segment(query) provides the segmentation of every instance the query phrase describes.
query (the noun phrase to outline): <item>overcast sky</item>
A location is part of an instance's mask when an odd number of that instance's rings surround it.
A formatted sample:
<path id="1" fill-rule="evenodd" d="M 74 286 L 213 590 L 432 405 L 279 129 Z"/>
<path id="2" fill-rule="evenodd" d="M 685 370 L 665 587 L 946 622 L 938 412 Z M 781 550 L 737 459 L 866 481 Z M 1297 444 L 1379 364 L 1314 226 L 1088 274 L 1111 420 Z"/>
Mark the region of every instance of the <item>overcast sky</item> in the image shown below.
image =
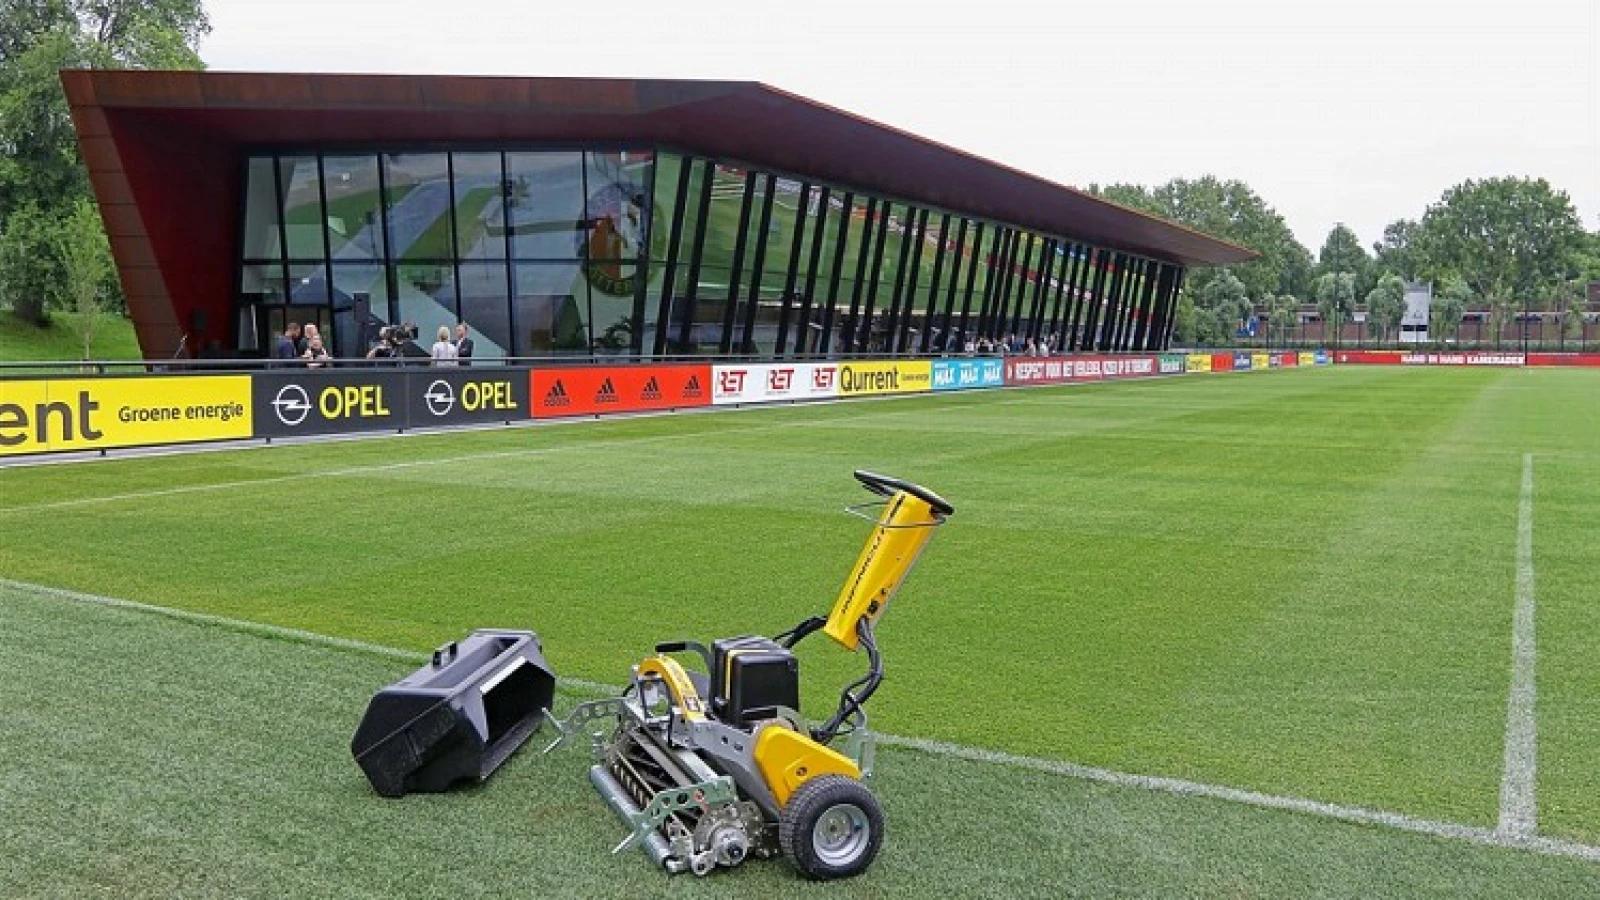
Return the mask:
<path id="1" fill-rule="evenodd" d="M 1505 175 L 1543 176 L 1571 196 L 1588 230 L 1600 228 L 1600 0 L 1323 0 L 1118 0 L 1091 3 L 997 0 L 862 0 L 589 2 L 585 0 L 207 0 L 214 28 L 200 52 L 213 69 L 239 70 L 716 78 L 765 82 L 1064 183 L 1155 182 L 1207 174 L 1245 180 L 1279 212 L 1314 254 L 1335 221 L 1351 225 L 1369 246 L 1396 217 L 1416 217 L 1448 187 L 1465 179 Z"/>

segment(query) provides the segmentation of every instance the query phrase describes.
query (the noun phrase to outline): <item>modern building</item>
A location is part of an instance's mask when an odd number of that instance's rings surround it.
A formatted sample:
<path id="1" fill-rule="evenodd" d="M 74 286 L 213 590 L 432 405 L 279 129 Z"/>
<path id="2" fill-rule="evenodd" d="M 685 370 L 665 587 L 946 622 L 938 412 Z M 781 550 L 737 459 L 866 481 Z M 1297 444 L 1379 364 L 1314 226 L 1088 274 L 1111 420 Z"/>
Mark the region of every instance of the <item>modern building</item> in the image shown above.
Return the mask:
<path id="1" fill-rule="evenodd" d="M 1051 338 L 1061 350 L 1149 350 L 1166 346 L 1185 268 L 1248 261 L 1253 252 L 1040 178 L 764 85 L 738 82 L 70 70 L 61 74 L 138 337 L 147 357 L 260 355 L 286 321 L 318 322 L 340 356 L 359 356 L 381 323 L 416 323 L 426 344 L 439 326 L 465 321 L 476 334 L 479 356 L 813 354 L 938 352 L 979 337 Z"/>

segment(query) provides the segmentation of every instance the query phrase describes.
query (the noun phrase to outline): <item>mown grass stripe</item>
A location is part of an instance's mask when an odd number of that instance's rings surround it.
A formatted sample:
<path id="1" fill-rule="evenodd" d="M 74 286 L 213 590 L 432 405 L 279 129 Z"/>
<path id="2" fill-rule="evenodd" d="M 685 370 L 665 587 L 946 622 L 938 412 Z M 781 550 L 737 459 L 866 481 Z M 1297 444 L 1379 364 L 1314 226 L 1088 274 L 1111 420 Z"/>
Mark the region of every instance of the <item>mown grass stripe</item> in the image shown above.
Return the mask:
<path id="1" fill-rule="evenodd" d="M 1410 832 L 1488 846 L 1600 863 L 1600 847 L 1534 835 L 1426 819 L 1386 811 L 1326 803 L 1310 799 L 1264 793 L 1161 776 L 1142 775 L 914 737 L 878 733 L 882 744 L 936 755 L 1158 793 L 1204 798 L 1264 809 L 1294 812 L 1310 816 Z M 302 630 L 201 613 L 36 584 L 0 577 L 0 587 L 62 600 L 118 608 L 262 637 L 349 650 L 415 664 L 427 658 L 426 654 Z M 618 687 L 580 679 L 561 678 L 562 686 L 584 693 L 615 693 Z"/>

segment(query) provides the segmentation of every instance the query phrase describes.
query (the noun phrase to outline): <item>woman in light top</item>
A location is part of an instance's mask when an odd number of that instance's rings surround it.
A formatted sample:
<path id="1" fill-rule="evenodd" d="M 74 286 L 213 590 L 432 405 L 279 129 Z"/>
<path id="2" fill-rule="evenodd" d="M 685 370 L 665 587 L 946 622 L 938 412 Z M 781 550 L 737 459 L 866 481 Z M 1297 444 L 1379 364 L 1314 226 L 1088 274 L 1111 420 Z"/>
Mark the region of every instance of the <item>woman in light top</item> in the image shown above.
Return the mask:
<path id="1" fill-rule="evenodd" d="M 438 329 L 437 340 L 431 347 L 432 366 L 457 366 L 458 352 L 456 345 L 450 341 L 450 331 L 448 327 L 443 326 Z"/>

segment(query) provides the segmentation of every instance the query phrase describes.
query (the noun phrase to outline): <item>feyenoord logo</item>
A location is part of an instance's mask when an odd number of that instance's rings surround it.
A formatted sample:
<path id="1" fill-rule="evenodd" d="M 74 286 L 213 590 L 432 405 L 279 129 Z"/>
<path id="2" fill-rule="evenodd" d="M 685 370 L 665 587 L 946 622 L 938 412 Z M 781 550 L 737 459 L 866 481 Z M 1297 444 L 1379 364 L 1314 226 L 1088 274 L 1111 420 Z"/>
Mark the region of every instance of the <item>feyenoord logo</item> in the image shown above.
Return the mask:
<path id="1" fill-rule="evenodd" d="M 455 395 L 450 385 L 445 380 L 436 380 L 428 388 L 423 396 L 430 412 L 434 415 L 440 417 L 447 415 L 453 408 L 455 404 Z"/>
<path id="2" fill-rule="evenodd" d="M 272 402 L 276 415 L 283 424 L 290 427 L 298 426 L 306 419 L 312 408 L 306 391 L 298 384 L 288 384 L 281 388 Z"/>
<path id="3" fill-rule="evenodd" d="M 586 278 L 595 289 L 612 296 L 631 297 L 637 286 L 637 260 L 641 251 L 641 240 L 651 204 L 647 192 L 639 186 L 623 182 L 613 182 L 603 186 L 588 198 L 588 228 L 579 235 L 579 255 L 585 260 L 583 268 Z"/>
<path id="4" fill-rule="evenodd" d="M 545 407 L 560 407 L 569 406 L 571 402 L 567 392 L 562 381 L 558 379 L 551 387 L 542 401 Z"/>

